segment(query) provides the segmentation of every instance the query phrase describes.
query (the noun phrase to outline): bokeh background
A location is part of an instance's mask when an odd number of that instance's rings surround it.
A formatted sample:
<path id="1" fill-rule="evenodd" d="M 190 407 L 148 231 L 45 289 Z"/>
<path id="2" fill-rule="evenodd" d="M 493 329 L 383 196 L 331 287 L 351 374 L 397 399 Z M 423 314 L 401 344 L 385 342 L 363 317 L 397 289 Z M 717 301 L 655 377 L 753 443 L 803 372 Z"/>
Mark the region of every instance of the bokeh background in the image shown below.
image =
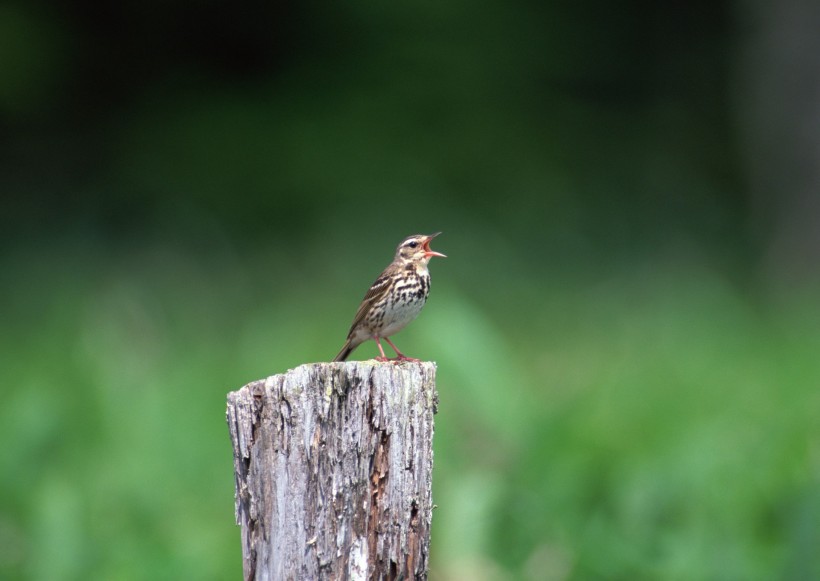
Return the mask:
<path id="1" fill-rule="evenodd" d="M 433 292 L 424 314 L 395 340 L 407 353 L 439 364 L 431 580 L 694 579 L 820 579 L 820 195 L 820 5 L 804 0 L 763 2 L 451 1 L 443 2 L 83 2 L 12 0 L 0 3 L 0 386 L 0 578 L 43 580 L 237 579 L 241 576 L 240 531 L 234 526 L 232 459 L 224 413 L 226 393 L 250 381 L 336 354 L 362 295 L 406 234 L 444 231 L 433 246 L 450 257 L 432 262 Z M 377 354 L 371 343 L 358 348 L 358 359 Z"/>

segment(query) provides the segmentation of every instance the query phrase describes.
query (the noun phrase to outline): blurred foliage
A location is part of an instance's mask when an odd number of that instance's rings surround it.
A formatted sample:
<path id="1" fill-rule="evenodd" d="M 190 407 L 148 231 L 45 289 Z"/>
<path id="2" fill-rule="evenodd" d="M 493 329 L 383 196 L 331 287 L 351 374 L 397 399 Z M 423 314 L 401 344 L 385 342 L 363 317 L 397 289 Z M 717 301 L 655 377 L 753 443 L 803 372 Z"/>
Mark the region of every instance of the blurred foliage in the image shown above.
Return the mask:
<path id="1" fill-rule="evenodd" d="M 232 461 L 223 413 L 225 394 L 246 382 L 336 354 L 361 295 L 406 234 L 444 230 L 436 245 L 450 257 L 433 263 L 434 291 L 423 316 L 396 339 L 404 351 L 439 364 L 432 579 L 807 579 L 820 577 L 820 497 L 818 493 L 820 300 L 811 284 L 787 289 L 761 267 L 769 244 L 769 207 L 750 197 L 735 111 L 733 59 L 741 43 L 743 8 L 729 3 L 457 2 L 444 3 L 116 3 L 9 2 L 0 7 L 0 178 L 6 211 L 0 213 L 0 377 L 4 398 L 0 420 L 0 572 L 2 579 L 231 579 L 241 571 L 239 531 L 233 524 Z M 375 356 L 374 345 L 362 345 L 355 357 Z"/>
<path id="2" fill-rule="evenodd" d="M 630 272 L 567 286 L 541 281 L 491 281 L 486 292 L 503 302 L 491 310 L 457 276 L 468 256 L 457 255 L 433 265 L 436 289 L 424 315 L 401 335 L 399 343 L 414 354 L 439 361 L 440 412 L 437 418 L 433 565 L 435 578 L 731 578 L 812 577 L 818 570 L 817 421 L 820 332 L 820 309 L 813 299 L 762 308 L 717 274 L 690 264 Z M 15 286 L 4 286 L 3 303 L 10 307 L 3 337 L 3 384 L 9 386 L 0 419 L 2 485 L 3 578 L 233 578 L 240 567 L 238 531 L 232 524 L 232 464 L 223 413 L 225 392 L 253 379 L 335 353 L 358 295 L 359 272 L 320 284 L 294 267 L 286 285 L 280 271 L 263 269 L 278 258 L 196 257 L 159 246 L 90 257 L 80 248 L 48 257 L 18 256 Z M 373 357 L 376 347 L 364 344 L 356 356 Z"/>

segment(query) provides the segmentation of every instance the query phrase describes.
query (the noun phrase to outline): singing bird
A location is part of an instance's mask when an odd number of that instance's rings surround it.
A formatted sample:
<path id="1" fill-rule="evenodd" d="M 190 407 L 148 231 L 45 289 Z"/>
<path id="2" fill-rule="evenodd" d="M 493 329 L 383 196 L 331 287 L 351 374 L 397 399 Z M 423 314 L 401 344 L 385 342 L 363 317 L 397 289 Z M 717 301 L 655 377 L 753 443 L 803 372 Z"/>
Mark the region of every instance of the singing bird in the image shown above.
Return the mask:
<path id="1" fill-rule="evenodd" d="M 421 361 L 404 355 L 389 338 L 401 330 L 417 317 L 427 300 L 430 289 L 430 275 L 428 269 L 428 263 L 433 256 L 446 257 L 444 254 L 431 250 L 429 245 L 431 240 L 441 233 L 429 235 L 412 235 L 403 240 L 398 246 L 392 263 L 386 267 L 367 292 L 358 309 L 343 347 L 333 361 L 345 361 L 354 349 L 369 339 L 375 340 L 381 354 L 376 360 L 388 361 L 379 339 L 384 339 L 397 354 L 396 361 Z"/>

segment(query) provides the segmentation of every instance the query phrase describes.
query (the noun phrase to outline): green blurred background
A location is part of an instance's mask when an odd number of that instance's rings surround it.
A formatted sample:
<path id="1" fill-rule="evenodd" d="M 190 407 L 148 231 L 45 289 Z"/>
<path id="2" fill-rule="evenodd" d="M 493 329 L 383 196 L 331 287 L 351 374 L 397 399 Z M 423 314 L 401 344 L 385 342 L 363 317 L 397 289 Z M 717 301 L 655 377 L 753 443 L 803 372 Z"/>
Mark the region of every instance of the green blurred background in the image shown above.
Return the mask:
<path id="1" fill-rule="evenodd" d="M 358 301 L 405 235 L 442 231 L 434 246 L 450 258 L 432 261 L 433 293 L 424 314 L 395 340 L 405 352 L 439 364 L 431 580 L 673 579 L 682 580 L 820 579 L 820 268 L 820 94 L 820 15 L 814 3 L 548 1 L 196 3 L 181 0 L 113 3 L 14 0 L 0 4 L 0 326 L 0 578 L 42 580 L 238 579 L 241 574 L 240 534 L 233 521 L 232 457 L 224 414 L 226 392 L 305 362 L 327 361 L 339 350 Z M 365 344 L 354 357 L 373 357 L 376 345 Z"/>

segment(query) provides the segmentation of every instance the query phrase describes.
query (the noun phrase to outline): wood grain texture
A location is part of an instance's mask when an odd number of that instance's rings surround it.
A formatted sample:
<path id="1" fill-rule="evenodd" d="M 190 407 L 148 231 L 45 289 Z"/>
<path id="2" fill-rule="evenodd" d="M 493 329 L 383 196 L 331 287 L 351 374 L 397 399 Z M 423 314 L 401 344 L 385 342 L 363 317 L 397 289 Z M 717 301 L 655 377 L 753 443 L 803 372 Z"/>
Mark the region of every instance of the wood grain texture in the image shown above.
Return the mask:
<path id="1" fill-rule="evenodd" d="M 398 579 L 427 579 L 432 508 L 433 416 L 436 410 L 435 363 L 395 363 L 359 362 L 309 364 L 250 384 L 228 395 L 227 418 L 233 445 L 236 491 L 236 521 L 241 527 L 244 579 L 264 581 L 315 579 L 341 580 Z"/>

